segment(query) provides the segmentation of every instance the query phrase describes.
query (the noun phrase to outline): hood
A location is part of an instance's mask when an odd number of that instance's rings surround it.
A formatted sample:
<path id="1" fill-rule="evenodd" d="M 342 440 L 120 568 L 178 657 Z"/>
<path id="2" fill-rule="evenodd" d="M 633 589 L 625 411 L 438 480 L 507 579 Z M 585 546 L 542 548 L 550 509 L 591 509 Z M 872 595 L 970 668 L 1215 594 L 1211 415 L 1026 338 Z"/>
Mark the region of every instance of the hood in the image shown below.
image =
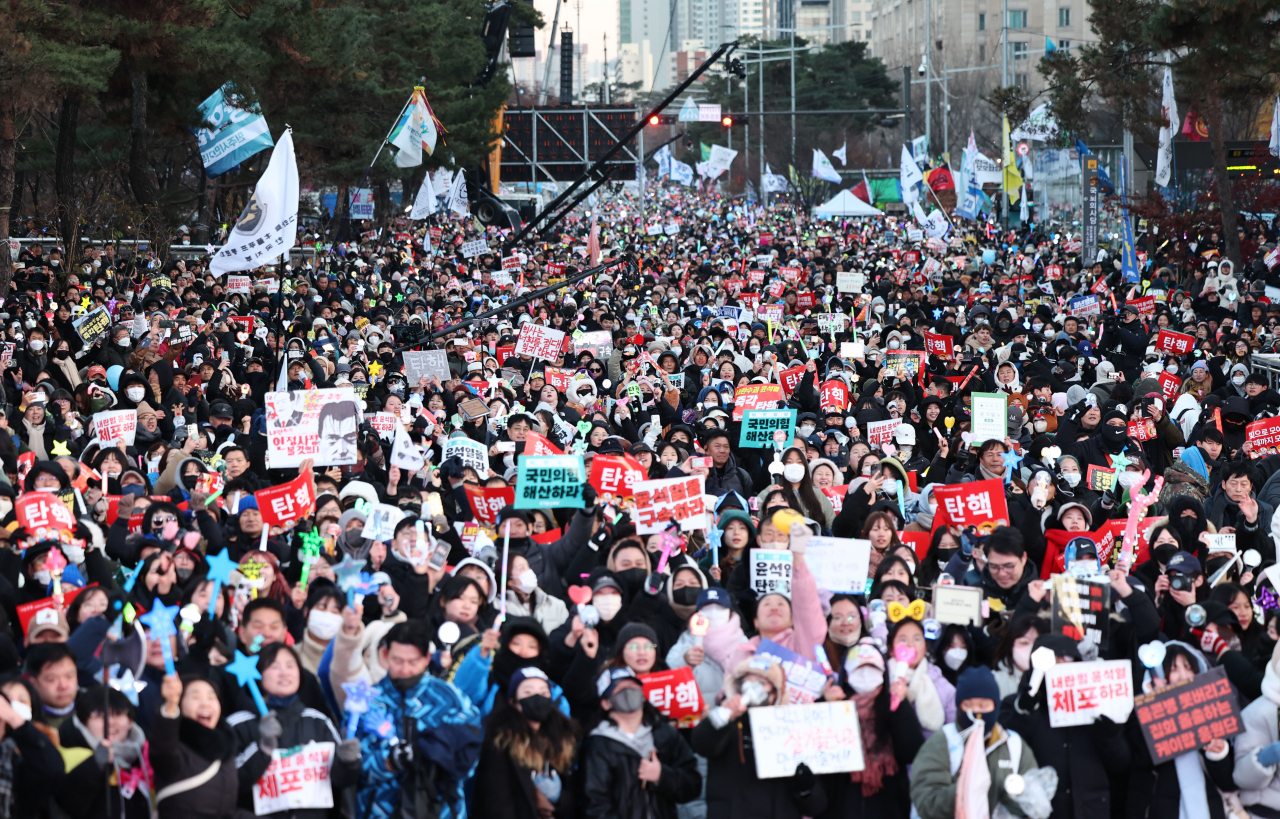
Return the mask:
<path id="1" fill-rule="evenodd" d="M 498 591 L 496 578 L 492 569 L 489 565 L 473 557 L 467 557 L 457 563 L 452 572 L 452 576 L 457 576 L 459 570 L 463 567 L 469 565 L 477 566 L 483 570 L 488 578 L 488 603 L 492 605 L 496 599 Z"/>

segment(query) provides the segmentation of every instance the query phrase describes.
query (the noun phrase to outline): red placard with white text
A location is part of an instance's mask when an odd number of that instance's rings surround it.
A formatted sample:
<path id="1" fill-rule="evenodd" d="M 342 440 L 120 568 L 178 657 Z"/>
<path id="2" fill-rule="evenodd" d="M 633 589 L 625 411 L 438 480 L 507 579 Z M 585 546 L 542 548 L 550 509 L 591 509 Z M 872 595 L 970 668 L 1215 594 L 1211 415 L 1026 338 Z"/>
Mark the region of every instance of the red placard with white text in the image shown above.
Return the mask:
<path id="1" fill-rule="evenodd" d="M 652 704 L 660 713 L 678 723 L 677 727 L 690 727 L 697 723 L 706 707 L 690 666 L 684 666 L 677 669 L 653 672 L 639 675 L 646 700 Z"/>
<path id="2" fill-rule="evenodd" d="M 823 411 L 830 409 L 843 410 L 849 406 L 849 390 L 847 384 L 840 380 L 832 379 L 822 383 L 820 390 L 820 404 Z"/>
<path id="3" fill-rule="evenodd" d="M 508 346 L 500 346 L 495 348 L 495 357 L 497 358 L 499 366 L 504 366 L 507 360 L 514 355 L 515 349 L 515 345 L 510 345 Z"/>
<path id="4" fill-rule="evenodd" d="M 1140 317 L 1146 318 L 1154 316 L 1156 302 L 1154 296 L 1147 296 L 1139 298 L 1126 300 L 1126 306 L 1135 306 L 1139 311 Z"/>
<path id="5" fill-rule="evenodd" d="M 1189 353 L 1195 344 L 1195 340 L 1193 336 L 1162 329 L 1159 332 L 1156 347 L 1157 351 L 1181 355 Z"/>
<path id="6" fill-rule="evenodd" d="M 1177 400 L 1182 382 L 1182 379 L 1169 373 L 1161 372 L 1158 379 L 1165 402 L 1166 409 L 1171 408 L 1173 403 Z"/>
<path id="7" fill-rule="evenodd" d="M 504 507 L 514 504 L 514 487 L 482 487 L 467 483 L 464 486 L 467 497 L 478 520 L 492 527 L 496 527 L 498 514 Z"/>
<path id="8" fill-rule="evenodd" d="M 264 524 L 271 526 L 287 526 L 309 515 L 314 507 L 315 499 L 315 489 L 312 474 L 304 474 L 287 483 L 258 491 L 254 493 Z"/>
<path id="9" fill-rule="evenodd" d="M 776 401 L 779 405 L 784 400 L 783 389 L 779 384 L 749 384 L 738 387 L 734 394 L 734 408 L 731 420 L 741 421 L 748 409 L 773 409 Z"/>
<path id="10" fill-rule="evenodd" d="M 961 527 L 976 526 L 980 534 L 987 534 L 999 525 L 1009 525 L 1009 516 L 1003 483 L 999 478 L 941 486 L 934 490 L 934 496 L 939 502 L 933 525 L 934 530 L 943 525 Z"/>
<path id="11" fill-rule="evenodd" d="M 637 482 L 645 480 L 646 476 L 645 470 L 633 456 L 624 453 L 623 455 L 604 455 L 598 454 L 594 456 L 588 481 L 601 495 L 612 495 L 618 497 L 630 497 L 633 493 L 633 487 Z"/>
<path id="12" fill-rule="evenodd" d="M 55 494 L 45 491 L 30 491 L 24 493 L 14 501 L 14 510 L 17 522 L 32 534 L 44 531 L 73 531 L 75 527 L 75 519 L 68 507 Z"/>
<path id="13" fill-rule="evenodd" d="M 795 388 L 802 380 L 805 370 L 805 365 L 797 365 L 797 366 L 782 370 L 779 373 L 782 388 L 785 396 L 790 397 Z"/>
<path id="14" fill-rule="evenodd" d="M 1249 423 L 1246 428 L 1246 441 L 1250 446 L 1250 456 L 1254 458 L 1262 457 L 1270 453 L 1266 451 L 1280 446 L 1280 417 L 1272 417 Z"/>
<path id="15" fill-rule="evenodd" d="M 954 340 L 951 336 L 936 334 L 925 330 L 924 337 L 926 348 L 926 352 L 936 355 L 944 359 L 949 359 L 953 357 L 953 350 Z"/>
<path id="16" fill-rule="evenodd" d="M 567 392 L 571 381 L 574 375 L 574 371 L 567 369 L 548 366 L 544 367 L 545 381 L 562 393 Z"/>
<path id="17" fill-rule="evenodd" d="M 830 502 L 835 513 L 839 514 L 842 509 L 845 498 L 850 487 L 846 484 L 842 485 L 829 487 L 820 487 L 820 489 Z"/>
<path id="18" fill-rule="evenodd" d="M 538 433 L 531 431 L 527 433 L 523 455 L 561 455 L 565 453 L 552 443 L 545 437 Z"/>

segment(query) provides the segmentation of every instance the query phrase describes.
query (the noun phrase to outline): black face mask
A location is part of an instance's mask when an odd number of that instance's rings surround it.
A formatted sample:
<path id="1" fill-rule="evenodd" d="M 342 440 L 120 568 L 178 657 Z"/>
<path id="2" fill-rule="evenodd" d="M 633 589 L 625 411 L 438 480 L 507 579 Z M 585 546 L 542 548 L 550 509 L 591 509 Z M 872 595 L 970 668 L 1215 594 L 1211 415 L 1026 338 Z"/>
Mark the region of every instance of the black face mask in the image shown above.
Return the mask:
<path id="1" fill-rule="evenodd" d="M 648 574 L 645 569 L 636 567 L 615 573 L 617 578 L 623 585 L 628 592 L 633 595 L 640 590 Z"/>
<path id="2" fill-rule="evenodd" d="M 1156 546 L 1152 547 L 1152 553 L 1159 564 L 1166 565 L 1179 549 L 1178 544 L 1168 543 L 1163 543 Z"/>
<path id="3" fill-rule="evenodd" d="M 555 710 L 554 702 L 547 696 L 539 694 L 534 694 L 518 700 L 518 704 L 523 715 L 529 720 L 537 722 L 544 722 Z"/>
<path id="4" fill-rule="evenodd" d="M 1103 443 L 1107 450 L 1113 453 L 1117 453 L 1121 451 L 1127 443 L 1127 429 L 1122 427 L 1115 427 L 1108 424 L 1101 427 L 1101 434 Z"/>
<path id="5" fill-rule="evenodd" d="M 673 591 L 672 597 L 674 602 L 678 605 L 687 606 L 691 606 L 696 604 L 698 596 L 702 589 L 699 587 L 692 587 L 686 586 Z"/>
<path id="6" fill-rule="evenodd" d="M 404 678 L 390 678 L 393 686 L 402 693 L 406 692 L 416 687 L 424 676 L 420 674 Z"/>
<path id="7" fill-rule="evenodd" d="M 70 352 L 67 350 L 59 350 L 54 353 L 55 359 L 60 360 L 64 360 L 70 357 Z"/>

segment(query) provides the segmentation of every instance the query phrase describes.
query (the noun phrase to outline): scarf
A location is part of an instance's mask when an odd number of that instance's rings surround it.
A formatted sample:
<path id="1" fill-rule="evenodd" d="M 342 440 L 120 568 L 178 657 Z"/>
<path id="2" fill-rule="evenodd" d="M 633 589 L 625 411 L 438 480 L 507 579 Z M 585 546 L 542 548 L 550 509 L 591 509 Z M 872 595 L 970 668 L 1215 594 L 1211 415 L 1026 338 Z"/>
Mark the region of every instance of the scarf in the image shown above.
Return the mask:
<path id="1" fill-rule="evenodd" d="M 50 460 L 45 448 L 44 434 L 47 420 L 39 424 L 33 424 L 27 420 L 24 415 L 22 422 L 28 433 L 28 448 L 36 457 L 36 461 L 41 461 Z"/>
<path id="2" fill-rule="evenodd" d="M 1199 750 L 1181 754 L 1174 759 L 1180 792 L 1179 819 L 1209 819 L 1208 799 L 1206 790 L 1204 773 L 1201 763 Z"/>
<path id="3" fill-rule="evenodd" d="M 983 464 L 979 463 L 978 466 L 980 475 L 985 479 L 997 479 L 1003 481 L 1005 476 L 1004 470 L 998 473 L 993 473 L 986 468 Z"/>
<path id="4" fill-rule="evenodd" d="M 874 796 L 882 788 L 884 779 L 895 775 L 898 770 L 898 765 L 890 742 L 880 740 L 875 731 L 876 718 L 874 710 L 875 702 L 881 690 L 877 688 L 874 692 L 863 694 L 855 694 L 851 697 L 857 709 L 862 739 L 865 770 L 852 772 L 850 776 L 852 782 L 861 783 L 863 798 Z"/>

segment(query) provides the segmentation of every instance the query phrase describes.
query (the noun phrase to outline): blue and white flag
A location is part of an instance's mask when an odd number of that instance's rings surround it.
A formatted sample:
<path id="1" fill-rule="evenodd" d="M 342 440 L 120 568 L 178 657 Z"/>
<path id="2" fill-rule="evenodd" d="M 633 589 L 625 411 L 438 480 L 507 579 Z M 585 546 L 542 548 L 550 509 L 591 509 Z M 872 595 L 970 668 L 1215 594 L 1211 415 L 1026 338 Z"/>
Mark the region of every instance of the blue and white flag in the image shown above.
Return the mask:
<path id="1" fill-rule="evenodd" d="M 1280 96 L 1277 96 L 1273 106 L 1273 116 L 1270 128 L 1269 153 L 1274 157 L 1280 158 Z"/>
<path id="2" fill-rule="evenodd" d="M 198 108 L 199 116 L 209 127 L 199 127 L 192 130 L 198 141 L 201 157 L 208 176 L 215 177 L 229 172 L 254 155 L 274 145 L 267 123 L 257 105 L 246 106 L 232 91 L 229 82 L 209 96 Z"/>
<path id="3" fill-rule="evenodd" d="M 961 199 L 959 206 L 955 209 L 955 214 L 963 219 L 973 220 L 977 218 L 982 206 L 982 191 L 977 175 L 976 158 L 979 154 L 973 132 L 971 132 L 968 143 L 963 153 L 959 188 Z"/>
<path id="4" fill-rule="evenodd" d="M 671 175 L 671 169 L 672 157 L 669 145 L 665 145 L 654 154 L 654 158 L 657 162 L 658 166 L 658 174 L 659 178 Z"/>
<path id="5" fill-rule="evenodd" d="M 686 186 L 692 186 L 694 182 L 694 169 L 686 163 L 673 159 L 671 162 L 671 179 Z"/>
<path id="6" fill-rule="evenodd" d="M 919 200 L 917 185 L 923 183 L 923 176 L 912 155 L 905 144 L 902 149 L 900 164 L 900 183 L 902 191 L 902 201 L 908 205 Z"/>
<path id="7" fill-rule="evenodd" d="M 813 148 L 812 175 L 820 179 L 838 184 L 842 184 L 842 178 L 823 151 Z"/>

